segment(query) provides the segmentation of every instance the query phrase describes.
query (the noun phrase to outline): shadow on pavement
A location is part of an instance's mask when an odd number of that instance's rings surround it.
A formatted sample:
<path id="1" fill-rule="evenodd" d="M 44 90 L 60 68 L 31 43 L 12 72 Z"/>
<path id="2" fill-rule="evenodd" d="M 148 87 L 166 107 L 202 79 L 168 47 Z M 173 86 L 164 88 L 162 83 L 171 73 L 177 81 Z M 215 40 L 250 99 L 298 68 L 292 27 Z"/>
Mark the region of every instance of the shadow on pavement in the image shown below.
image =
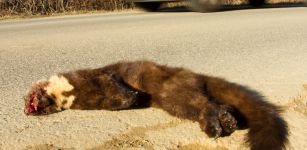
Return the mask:
<path id="1" fill-rule="evenodd" d="M 260 9 L 277 8 L 283 8 L 300 7 L 307 7 L 301 2 L 297 3 L 283 3 L 267 4 L 263 5 L 265 6 L 259 7 L 253 7 L 247 4 L 239 5 L 222 5 L 220 9 L 218 11 L 212 12 L 208 12 L 211 13 L 219 12 L 230 11 L 242 10 L 249 9 Z M 189 7 L 181 6 L 180 7 L 166 8 L 162 8 L 157 11 L 160 12 L 170 12 L 168 13 L 177 12 L 192 12 L 192 11 Z"/>

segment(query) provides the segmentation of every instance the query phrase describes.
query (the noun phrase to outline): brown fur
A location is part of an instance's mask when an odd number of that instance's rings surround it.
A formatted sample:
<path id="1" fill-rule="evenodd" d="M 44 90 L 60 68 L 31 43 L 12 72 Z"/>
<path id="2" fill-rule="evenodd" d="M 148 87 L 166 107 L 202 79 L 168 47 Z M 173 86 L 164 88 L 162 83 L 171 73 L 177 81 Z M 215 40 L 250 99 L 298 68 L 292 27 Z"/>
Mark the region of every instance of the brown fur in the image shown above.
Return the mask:
<path id="1" fill-rule="evenodd" d="M 187 69 L 170 67 L 160 65 L 147 61 L 138 61 L 134 62 L 121 62 L 109 65 L 103 68 L 82 70 L 60 74 L 73 86 L 73 90 L 69 91 L 63 91 L 62 94 L 67 97 L 71 96 L 75 97 L 70 109 L 103 109 L 114 110 L 132 108 L 136 106 L 151 106 L 160 108 L 175 116 L 188 119 L 199 122 L 201 129 L 211 137 L 217 137 L 231 133 L 238 127 L 248 127 L 249 131 L 247 136 L 247 140 L 252 150 L 279 150 L 284 149 L 287 142 L 288 131 L 286 122 L 280 116 L 280 112 L 278 107 L 265 101 L 258 93 L 240 85 L 228 82 L 222 79 L 194 73 Z M 37 101 L 39 110 L 32 112 L 28 112 L 28 114 L 40 114 L 44 107 L 39 105 L 41 103 Z M 30 92 L 26 98 L 26 111 L 29 106 L 29 100 L 33 92 Z M 39 90 L 52 102 L 52 94 L 46 95 L 43 90 Z M 44 88 L 49 87 L 48 81 L 40 82 Z M 55 105 L 61 104 L 51 103 Z M 57 108 L 63 106 L 56 106 Z"/>

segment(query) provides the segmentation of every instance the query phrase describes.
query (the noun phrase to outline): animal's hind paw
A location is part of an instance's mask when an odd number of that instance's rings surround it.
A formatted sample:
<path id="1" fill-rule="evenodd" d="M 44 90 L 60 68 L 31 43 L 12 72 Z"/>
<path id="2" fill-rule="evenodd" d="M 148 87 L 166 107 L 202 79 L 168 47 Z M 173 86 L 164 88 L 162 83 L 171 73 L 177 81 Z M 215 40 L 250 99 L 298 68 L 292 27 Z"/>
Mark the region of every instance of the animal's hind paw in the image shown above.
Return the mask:
<path id="1" fill-rule="evenodd" d="M 222 125 L 223 130 L 223 134 L 228 135 L 233 132 L 238 128 L 237 124 L 237 120 L 235 118 L 232 113 L 233 113 L 234 110 L 229 106 L 227 105 L 221 105 L 218 113 L 218 116 L 221 127 Z"/>
<path id="2" fill-rule="evenodd" d="M 204 120 L 200 121 L 200 126 L 203 131 L 210 137 L 217 138 L 221 136 L 222 134 L 222 126 L 221 128 L 220 123 L 217 117 L 212 117 L 207 120 Z"/>

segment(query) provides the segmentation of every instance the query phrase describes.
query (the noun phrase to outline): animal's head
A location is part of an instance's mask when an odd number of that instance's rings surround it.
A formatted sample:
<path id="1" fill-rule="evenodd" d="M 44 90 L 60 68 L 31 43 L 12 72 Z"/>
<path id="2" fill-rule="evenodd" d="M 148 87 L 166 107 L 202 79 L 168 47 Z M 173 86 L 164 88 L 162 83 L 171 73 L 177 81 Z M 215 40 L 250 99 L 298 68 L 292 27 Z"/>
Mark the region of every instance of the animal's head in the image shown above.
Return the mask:
<path id="1" fill-rule="evenodd" d="M 24 99 L 25 99 L 25 110 L 24 110 L 27 115 L 44 115 L 52 113 L 58 112 L 64 109 L 69 109 L 73 103 L 75 99 L 75 95 L 65 95 L 65 93 L 72 91 L 74 88 L 68 81 L 64 76 L 54 75 L 56 76 L 52 76 L 47 80 L 49 81 L 41 81 L 34 84 L 32 86 L 27 94 Z"/>
<path id="2" fill-rule="evenodd" d="M 44 115 L 52 113 L 57 112 L 56 105 L 53 97 L 48 95 L 46 92 L 45 88 L 48 84 L 48 81 L 41 81 L 32 85 L 31 89 L 29 90 L 27 94 L 24 98 L 25 104 L 24 113 L 27 115 Z"/>

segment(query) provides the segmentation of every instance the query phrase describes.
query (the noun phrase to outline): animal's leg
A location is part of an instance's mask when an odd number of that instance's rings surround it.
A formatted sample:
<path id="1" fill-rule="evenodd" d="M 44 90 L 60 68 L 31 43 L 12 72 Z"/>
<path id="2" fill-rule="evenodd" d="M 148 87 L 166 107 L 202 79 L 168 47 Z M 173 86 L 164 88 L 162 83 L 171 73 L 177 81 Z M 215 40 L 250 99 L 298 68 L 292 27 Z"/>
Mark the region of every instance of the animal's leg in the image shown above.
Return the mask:
<path id="1" fill-rule="evenodd" d="M 218 116 L 219 114 L 219 109 L 218 105 L 214 104 L 211 103 L 204 106 L 199 115 L 199 123 L 202 130 L 210 137 L 218 138 L 219 137 L 222 135 L 223 129 L 221 125 L 220 126 L 220 121 Z"/>
<path id="2" fill-rule="evenodd" d="M 128 84 L 119 76 L 112 74 L 104 74 L 106 75 L 99 76 L 98 80 L 99 80 L 101 84 L 101 88 L 103 88 L 105 92 L 104 99 L 102 102 L 102 107 L 106 109 L 113 110 L 127 109 L 132 107 L 137 104 L 137 100 L 140 95 L 140 91 L 139 91 Z"/>
<path id="3" fill-rule="evenodd" d="M 223 134 L 223 129 L 221 125 L 219 117 L 220 109 L 219 105 L 215 103 L 208 100 L 208 98 L 201 93 L 197 91 L 186 88 L 182 89 L 182 87 L 177 87 L 170 90 L 165 90 L 161 92 L 159 98 L 153 98 L 153 100 L 157 100 L 158 106 L 171 114 L 175 116 L 192 120 L 198 121 L 202 130 L 210 137 L 219 137 Z"/>

